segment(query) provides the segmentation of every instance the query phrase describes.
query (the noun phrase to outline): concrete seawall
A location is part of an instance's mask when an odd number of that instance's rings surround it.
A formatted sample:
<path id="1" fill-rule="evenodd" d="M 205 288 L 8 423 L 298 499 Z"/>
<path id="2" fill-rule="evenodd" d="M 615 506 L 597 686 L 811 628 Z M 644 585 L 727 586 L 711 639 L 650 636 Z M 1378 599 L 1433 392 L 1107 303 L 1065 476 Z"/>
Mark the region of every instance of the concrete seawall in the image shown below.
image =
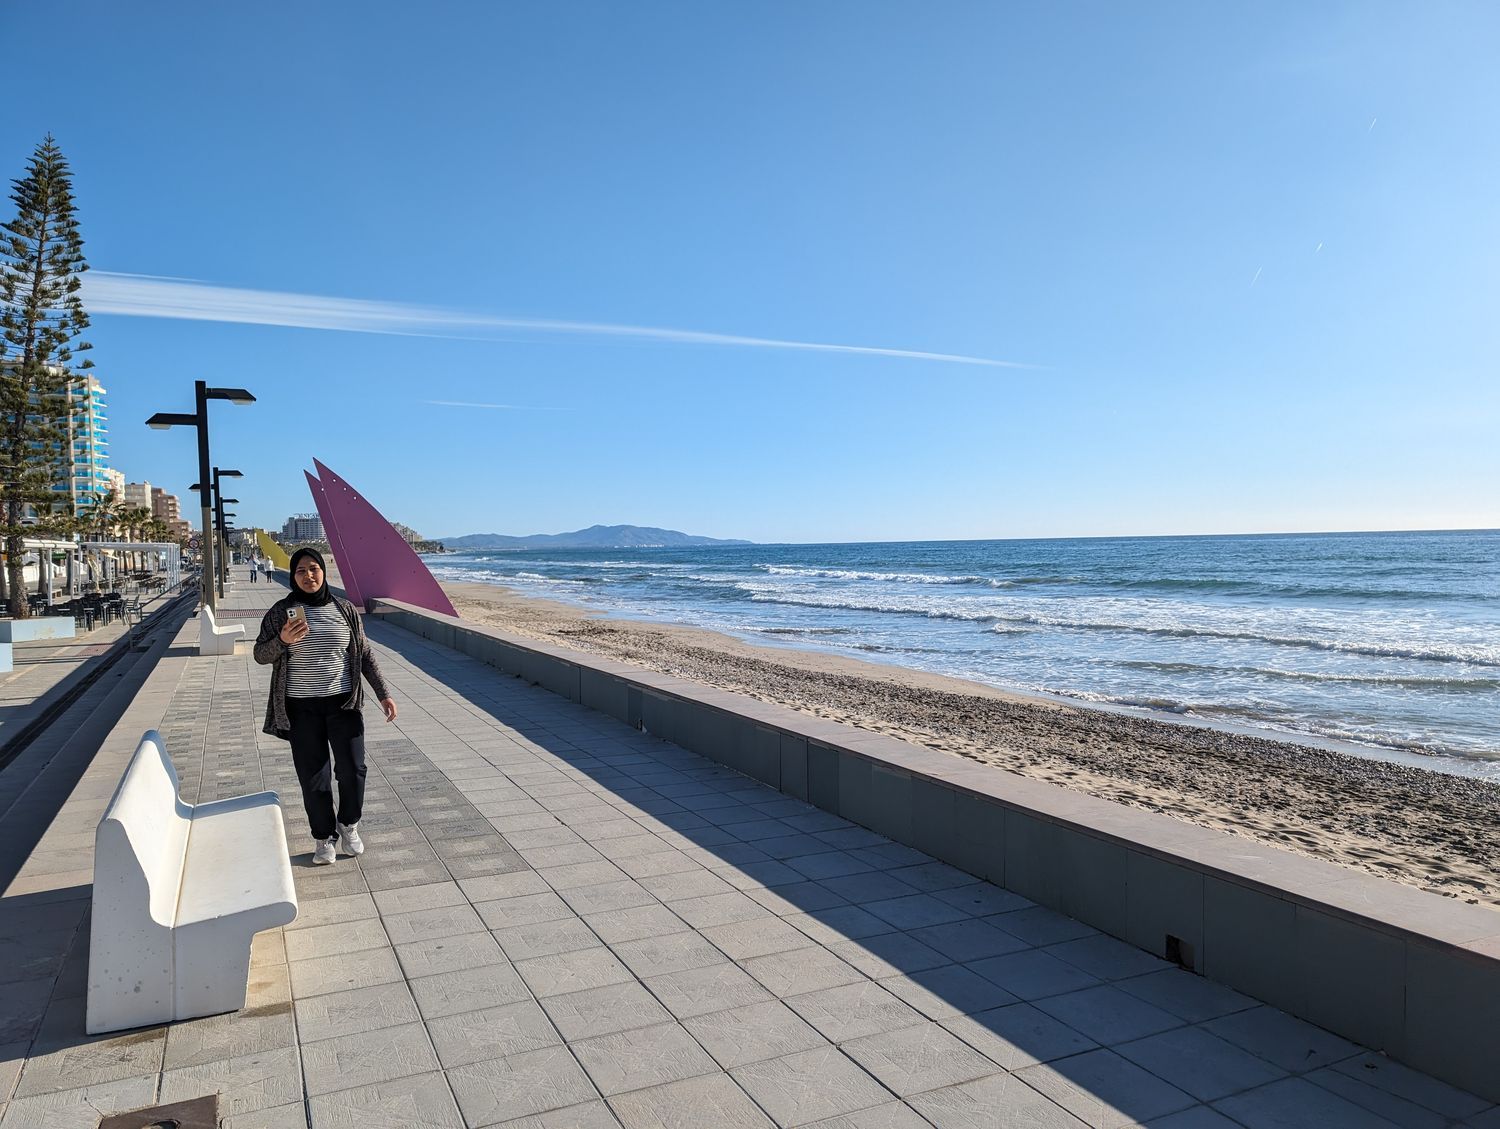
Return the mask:
<path id="1" fill-rule="evenodd" d="M 381 619 L 718 762 L 1192 970 L 1491 1100 L 1500 1100 L 1500 1055 L 1492 1033 L 1500 1028 L 1500 914 L 1329 864 L 1045 784 L 906 743 L 646 670 L 562 649 L 390 600 L 375 600 L 371 608 Z"/>

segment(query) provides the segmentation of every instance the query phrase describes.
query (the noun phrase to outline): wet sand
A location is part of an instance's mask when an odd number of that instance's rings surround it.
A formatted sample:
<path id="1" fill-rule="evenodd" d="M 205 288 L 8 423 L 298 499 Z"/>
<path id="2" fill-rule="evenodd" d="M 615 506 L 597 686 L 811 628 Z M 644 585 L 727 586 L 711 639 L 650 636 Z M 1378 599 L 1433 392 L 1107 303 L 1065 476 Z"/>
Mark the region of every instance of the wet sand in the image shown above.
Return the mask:
<path id="1" fill-rule="evenodd" d="M 755 646 L 718 633 L 690 627 L 606 618 L 590 611 L 484 584 L 443 584 L 461 617 L 519 635 L 638 665 L 995 766 L 1001 769 L 1369 872 L 1440 894 L 1500 908 L 1500 785 L 1288 742 L 1002 692 L 973 682 L 816 652 Z"/>

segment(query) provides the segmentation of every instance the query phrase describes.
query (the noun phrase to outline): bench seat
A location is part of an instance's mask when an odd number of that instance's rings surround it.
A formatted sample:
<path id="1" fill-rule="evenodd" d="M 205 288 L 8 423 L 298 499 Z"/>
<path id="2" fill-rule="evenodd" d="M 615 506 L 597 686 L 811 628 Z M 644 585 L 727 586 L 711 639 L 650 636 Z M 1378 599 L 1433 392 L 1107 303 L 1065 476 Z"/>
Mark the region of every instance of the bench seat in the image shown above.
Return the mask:
<path id="1" fill-rule="evenodd" d="M 245 635 L 245 628 L 243 624 L 225 625 L 219 624 L 212 608 L 205 603 L 200 610 L 200 633 L 199 654 L 204 655 L 234 655 L 235 642 Z"/>
<path id="2" fill-rule="evenodd" d="M 96 831 L 86 1031 L 93 1034 L 236 1010 L 245 1006 L 251 942 L 257 932 L 291 923 L 297 914 L 297 904 L 280 805 L 274 791 L 189 806 L 179 798 L 177 775 L 158 733 L 144 735 Z"/>

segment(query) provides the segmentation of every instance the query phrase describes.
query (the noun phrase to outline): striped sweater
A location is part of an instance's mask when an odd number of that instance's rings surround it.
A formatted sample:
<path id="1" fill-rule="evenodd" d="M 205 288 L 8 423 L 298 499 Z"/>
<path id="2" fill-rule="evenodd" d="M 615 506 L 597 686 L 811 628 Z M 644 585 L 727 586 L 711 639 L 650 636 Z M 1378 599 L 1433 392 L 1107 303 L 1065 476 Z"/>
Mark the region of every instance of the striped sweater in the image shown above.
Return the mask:
<path id="1" fill-rule="evenodd" d="M 290 668 L 290 650 L 280 637 L 280 631 L 287 621 L 287 608 L 293 601 L 288 596 L 271 606 L 263 619 L 253 650 L 256 663 L 274 666 L 263 731 L 289 740 L 290 726 L 286 706 Z M 391 696 L 365 634 L 359 613 L 350 601 L 334 596 L 327 607 L 336 607 L 347 625 L 349 634 L 348 648 L 345 654 L 351 695 L 341 708 L 355 710 L 363 707 L 363 676 L 379 700 Z"/>

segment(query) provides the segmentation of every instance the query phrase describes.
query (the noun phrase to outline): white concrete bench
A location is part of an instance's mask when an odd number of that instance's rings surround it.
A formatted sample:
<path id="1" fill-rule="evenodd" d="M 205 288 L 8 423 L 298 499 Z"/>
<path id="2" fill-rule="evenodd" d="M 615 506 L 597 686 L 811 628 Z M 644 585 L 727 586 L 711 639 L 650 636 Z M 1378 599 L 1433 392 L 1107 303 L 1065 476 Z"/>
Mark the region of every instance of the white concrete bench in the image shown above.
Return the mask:
<path id="1" fill-rule="evenodd" d="M 200 655 L 233 655 L 236 640 L 244 636 L 245 628 L 240 624 L 223 626 L 219 625 L 211 607 L 204 603 L 200 610 Z"/>
<path id="2" fill-rule="evenodd" d="M 96 831 L 86 1031 L 94 1034 L 237 1010 L 245 1005 L 252 937 L 258 932 L 288 924 L 297 916 L 297 904 L 280 805 L 274 791 L 190 806 L 179 798 L 177 774 L 157 732 L 145 733 Z"/>

